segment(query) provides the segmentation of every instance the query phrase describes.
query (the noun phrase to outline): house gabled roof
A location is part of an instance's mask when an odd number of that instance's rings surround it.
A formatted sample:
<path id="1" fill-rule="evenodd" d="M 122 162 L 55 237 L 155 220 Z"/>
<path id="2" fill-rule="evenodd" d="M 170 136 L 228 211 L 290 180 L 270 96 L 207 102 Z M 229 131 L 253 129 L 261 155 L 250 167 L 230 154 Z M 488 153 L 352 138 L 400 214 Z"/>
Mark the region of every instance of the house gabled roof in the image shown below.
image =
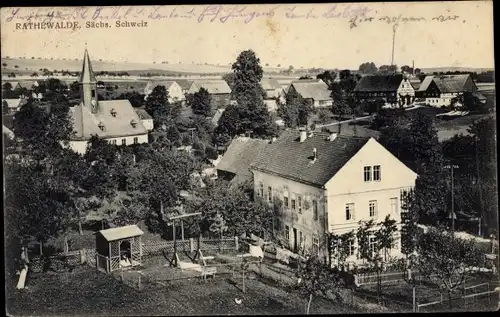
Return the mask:
<path id="1" fill-rule="evenodd" d="M 196 91 L 200 91 L 198 90 L 203 87 L 204 88 L 211 94 L 229 94 L 231 93 L 231 89 L 225 80 L 207 79 L 209 80 L 195 80 L 194 83 Z"/>
<path id="2" fill-rule="evenodd" d="M 427 90 L 430 85 L 433 81 L 433 76 L 426 76 L 422 82 L 419 88 L 419 91 L 423 92 Z"/>
<path id="3" fill-rule="evenodd" d="M 188 90 L 191 86 L 193 82 L 192 80 L 181 79 L 177 79 L 175 80 L 180 87 L 181 85 L 182 90 Z"/>
<path id="4" fill-rule="evenodd" d="M 295 89 L 302 97 L 306 99 L 321 100 L 331 100 L 331 92 L 328 88 L 327 84 L 320 80 L 301 80 L 297 81 L 293 81 L 291 84 Z"/>
<path id="5" fill-rule="evenodd" d="M 403 78 L 403 74 L 393 74 L 389 75 L 369 75 L 362 77 L 356 86 L 354 90 L 356 92 L 389 92 L 391 91 L 396 92 L 400 85 Z"/>
<path id="6" fill-rule="evenodd" d="M 13 99 L 2 99 L 2 105 L 6 103 L 8 108 L 11 109 L 15 109 L 27 103 L 28 102 L 24 99 L 19 98 L 15 98 Z"/>
<path id="7" fill-rule="evenodd" d="M 15 136 L 12 130 L 11 130 L 4 125 L 2 125 L 2 132 L 11 139 L 14 139 Z"/>
<path id="8" fill-rule="evenodd" d="M 285 131 L 276 141 L 266 146 L 259 154 L 251 168 L 257 170 L 267 173 L 273 174 L 299 182 L 310 184 L 314 186 L 321 187 L 325 185 L 370 139 L 369 137 L 359 137 L 338 135 L 334 141 L 328 140 L 329 134 L 325 133 L 314 133 L 308 136 L 304 142 L 299 142 L 300 134 L 296 131 Z M 313 150 L 315 147 L 317 151 L 317 160 L 313 162 Z"/>
<path id="9" fill-rule="evenodd" d="M 138 116 L 141 120 L 147 120 L 152 119 L 152 116 L 144 109 L 138 108 L 134 108 L 134 109 Z"/>
<path id="10" fill-rule="evenodd" d="M 140 236 L 145 233 L 136 225 L 128 225 L 130 226 L 126 226 L 113 228 L 102 230 L 98 232 L 109 242 L 133 237 Z"/>
<path id="11" fill-rule="evenodd" d="M 441 93 L 449 93 L 464 92 L 466 83 L 470 76 L 469 74 L 461 74 L 459 75 L 453 75 L 435 76 L 433 78 L 438 88 Z"/>
<path id="12" fill-rule="evenodd" d="M 260 83 L 263 89 L 266 90 L 273 90 L 282 89 L 282 87 L 276 79 L 272 78 L 262 78 L 261 82 Z"/>
<path id="13" fill-rule="evenodd" d="M 414 90 L 418 91 L 422 83 L 419 79 L 412 79 L 411 78 L 410 83 L 414 89 Z"/>
<path id="14" fill-rule="evenodd" d="M 172 85 L 176 83 L 175 81 L 171 81 L 167 80 L 168 81 L 154 81 L 150 82 L 151 88 L 152 89 L 153 89 L 158 86 L 163 86 L 168 90 Z"/>
<path id="15" fill-rule="evenodd" d="M 86 107 L 82 104 L 70 108 L 76 134 L 74 138 L 79 140 L 82 139 L 86 140 L 90 139 L 92 135 L 96 135 L 102 138 L 121 137 L 139 135 L 148 133 L 147 129 L 143 125 L 138 115 L 128 100 L 107 100 L 105 101 L 98 101 L 98 112 L 94 114 Z M 110 113 L 113 108 L 117 113 L 115 117 Z M 99 127 L 101 121 L 104 126 L 104 132 Z M 132 120 L 136 122 L 135 127 L 131 124 Z"/>
<path id="16" fill-rule="evenodd" d="M 247 137 L 236 137 L 230 144 L 225 153 L 216 167 L 219 170 L 232 173 L 244 178 L 252 175 L 250 171 L 250 166 L 254 161 L 259 153 L 269 145 L 269 141 L 260 139 L 254 139 Z"/>

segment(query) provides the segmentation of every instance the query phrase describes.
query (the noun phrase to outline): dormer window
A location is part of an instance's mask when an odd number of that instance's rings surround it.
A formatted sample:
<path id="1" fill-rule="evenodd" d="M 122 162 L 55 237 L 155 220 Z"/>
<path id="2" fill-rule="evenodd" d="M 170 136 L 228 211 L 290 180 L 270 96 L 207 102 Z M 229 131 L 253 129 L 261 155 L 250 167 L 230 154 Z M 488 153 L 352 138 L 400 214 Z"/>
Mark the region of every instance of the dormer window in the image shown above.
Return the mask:
<path id="1" fill-rule="evenodd" d="M 111 115 L 114 117 L 116 117 L 117 113 L 115 109 L 113 107 L 110 111 Z"/>
<path id="2" fill-rule="evenodd" d="M 98 126 L 102 132 L 103 130 L 104 132 L 105 127 L 103 123 L 101 121 L 98 125 Z"/>
<path id="3" fill-rule="evenodd" d="M 135 119 L 131 119 L 133 120 L 129 123 L 132 125 L 132 126 L 134 129 L 137 125 L 137 121 L 136 123 Z"/>

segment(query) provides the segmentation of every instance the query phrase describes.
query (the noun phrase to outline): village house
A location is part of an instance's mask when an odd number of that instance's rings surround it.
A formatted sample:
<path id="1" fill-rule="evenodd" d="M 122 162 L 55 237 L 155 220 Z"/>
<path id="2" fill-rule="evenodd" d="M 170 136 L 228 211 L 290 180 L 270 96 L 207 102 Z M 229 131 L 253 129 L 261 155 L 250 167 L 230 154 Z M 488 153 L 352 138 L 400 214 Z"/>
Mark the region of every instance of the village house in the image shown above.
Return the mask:
<path id="1" fill-rule="evenodd" d="M 282 90 L 282 87 L 276 79 L 272 78 L 262 78 L 261 82 L 260 83 L 266 94 L 266 98 L 264 99 L 275 99 L 279 98 L 280 95 Z"/>
<path id="2" fill-rule="evenodd" d="M 90 58 L 86 48 L 84 54 L 83 67 L 79 81 L 80 87 L 81 102 L 78 106 L 71 107 L 71 114 L 74 126 L 75 135 L 70 141 L 70 148 L 77 153 L 85 154 L 88 142 L 93 135 L 95 135 L 106 140 L 112 144 L 121 145 L 129 145 L 143 143 L 148 143 L 148 131 L 144 125 L 136 112 L 128 100 L 98 100 L 98 94 L 97 81 L 92 68 Z"/>
<path id="3" fill-rule="evenodd" d="M 415 97 L 415 90 L 409 79 L 402 74 L 398 73 L 397 74 L 381 75 L 368 75 L 362 77 L 354 89 L 354 93 L 358 101 L 365 100 L 383 100 L 386 104 L 393 105 L 408 106 L 414 103 Z"/>
<path id="4" fill-rule="evenodd" d="M 168 92 L 168 99 L 170 103 L 181 101 L 185 101 L 185 95 L 181 86 L 175 81 L 150 81 L 148 83 L 144 89 L 145 98 L 148 99 L 147 98 L 152 92 L 155 87 L 160 86 L 164 86 Z"/>
<path id="5" fill-rule="evenodd" d="M 233 183 L 240 183 L 245 181 L 252 180 L 252 173 L 250 170 L 250 166 L 257 156 L 269 143 L 269 141 L 260 139 L 254 139 L 247 137 L 235 137 L 216 166 L 218 178 L 230 181 Z"/>
<path id="6" fill-rule="evenodd" d="M 346 136 L 334 134 L 285 131 L 278 139 L 264 147 L 251 166 L 252 168 L 255 194 L 271 204 L 278 204 L 282 209 L 282 217 L 274 222 L 293 251 L 305 250 L 327 257 L 327 233 L 342 234 L 358 229 L 359 221 L 373 220 L 378 223 L 388 215 L 397 222 L 397 227 L 401 228 L 401 191 L 414 187 L 417 175 L 406 166 L 373 138 Z M 360 263 L 357 251 L 357 243 L 355 239 L 350 241 L 351 249 L 347 262 Z M 400 232 L 395 235 L 395 246 L 390 252 L 392 256 L 400 256 Z M 371 243 L 377 243 L 372 236 Z"/>
<path id="7" fill-rule="evenodd" d="M 297 92 L 301 97 L 310 102 L 315 107 L 329 107 L 333 105 L 333 100 L 331 97 L 331 92 L 328 88 L 328 85 L 320 79 L 313 79 L 309 80 L 304 80 L 292 81 L 286 93 L 289 94 L 293 91 Z"/>
<path id="8" fill-rule="evenodd" d="M 193 81 L 192 80 L 180 79 L 176 79 L 177 84 L 180 86 L 184 95 L 188 93 L 189 89 L 193 83 Z"/>
<path id="9" fill-rule="evenodd" d="M 9 114 L 13 114 L 20 110 L 23 105 L 27 103 L 27 100 L 23 98 L 17 98 L 13 99 L 2 99 L 2 109 L 6 108 L 7 111 L 4 111 Z"/>
<path id="10" fill-rule="evenodd" d="M 191 86 L 188 91 L 189 94 L 193 94 L 197 92 L 202 88 L 206 89 L 210 95 L 212 99 L 212 105 L 215 111 L 218 108 L 224 108 L 230 105 L 231 99 L 231 89 L 225 80 L 211 79 L 204 80 L 195 80 Z"/>
<path id="11" fill-rule="evenodd" d="M 452 99 L 462 94 L 467 92 L 471 93 L 482 101 L 486 98 L 480 94 L 470 74 L 461 74 L 459 75 L 426 76 L 419 88 L 419 92 L 425 100 L 426 104 L 435 107 L 446 107 L 451 105 Z"/>
<path id="12" fill-rule="evenodd" d="M 137 114 L 143 125 L 148 131 L 152 131 L 154 127 L 154 124 L 152 116 L 144 109 L 138 108 L 134 108 L 134 109 Z"/>

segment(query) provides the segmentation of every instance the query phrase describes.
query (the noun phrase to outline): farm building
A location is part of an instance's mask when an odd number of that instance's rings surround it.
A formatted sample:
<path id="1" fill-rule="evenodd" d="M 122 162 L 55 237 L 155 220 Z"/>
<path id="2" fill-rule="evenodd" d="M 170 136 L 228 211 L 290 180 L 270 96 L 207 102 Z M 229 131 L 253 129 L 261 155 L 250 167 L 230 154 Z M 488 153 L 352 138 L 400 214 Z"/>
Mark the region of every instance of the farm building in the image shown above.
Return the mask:
<path id="1" fill-rule="evenodd" d="M 414 102 L 415 96 L 415 90 L 409 79 L 402 74 L 398 73 L 397 74 L 381 75 L 368 75 L 361 78 L 354 90 L 355 95 L 358 100 L 383 100 L 385 103 L 390 104 L 410 105 Z"/>
<path id="2" fill-rule="evenodd" d="M 97 81 L 93 72 L 89 55 L 86 49 L 84 55 L 83 68 L 79 82 L 81 103 L 69 109 L 73 120 L 73 126 L 75 133 L 70 142 L 70 148 L 77 153 L 85 153 L 88 142 L 91 138 L 95 134 L 113 144 L 123 145 L 127 145 L 143 143 L 148 143 L 148 131 L 135 111 L 129 100 L 98 100 L 98 94 Z"/>
<path id="3" fill-rule="evenodd" d="M 422 98 L 425 98 L 426 103 L 432 106 L 437 107 L 447 106 L 451 105 L 452 99 L 466 92 L 471 93 L 481 101 L 485 100 L 484 96 L 478 92 L 478 89 L 470 74 L 462 74 L 460 75 L 427 76 L 426 76 L 419 89 L 419 93 L 422 94 Z"/>
<path id="4" fill-rule="evenodd" d="M 294 91 L 304 98 L 306 100 L 310 101 L 314 107 L 325 107 L 332 106 L 333 100 L 331 97 L 331 92 L 326 84 L 322 80 L 318 79 L 314 80 L 303 80 L 293 81 L 288 89 L 287 94 L 288 94 Z"/>
<path id="5" fill-rule="evenodd" d="M 183 94 L 187 94 L 190 88 L 193 83 L 193 81 L 192 80 L 180 79 L 176 79 L 177 84 L 181 87 Z"/>
<path id="6" fill-rule="evenodd" d="M 185 95 L 181 86 L 175 81 L 150 81 L 146 86 L 144 89 L 144 93 L 146 97 L 146 99 L 156 86 L 164 86 L 168 92 L 169 100 L 170 103 L 174 102 L 181 101 L 185 100 Z"/>
<path id="7" fill-rule="evenodd" d="M 96 235 L 96 265 L 97 269 L 106 273 L 110 273 L 117 270 L 141 265 L 142 249 L 141 237 L 144 233 L 137 225 L 128 225 L 130 226 L 117 227 L 98 231 Z"/>
<path id="8" fill-rule="evenodd" d="M 208 79 L 204 80 L 195 80 L 191 86 L 188 91 L 189 94 L 193 94 L 197 92 L 202 88 L 206 89 L 209 93 L 212 99 L 213 106 L 215 109 L 220 108 L 224 108 L 230 104 L 231 100 L 231 89 L 226 81 L 217 79 Z"/>
<path id="9" fill-rule="evenodd" d="M 264 90 L 266 93 L 266 99 L 279 98 L 280 94 L 282 90 L 282 87 L 276 79 L 272 78 L 263 78 L 261 81 L 261 85 Z"/>

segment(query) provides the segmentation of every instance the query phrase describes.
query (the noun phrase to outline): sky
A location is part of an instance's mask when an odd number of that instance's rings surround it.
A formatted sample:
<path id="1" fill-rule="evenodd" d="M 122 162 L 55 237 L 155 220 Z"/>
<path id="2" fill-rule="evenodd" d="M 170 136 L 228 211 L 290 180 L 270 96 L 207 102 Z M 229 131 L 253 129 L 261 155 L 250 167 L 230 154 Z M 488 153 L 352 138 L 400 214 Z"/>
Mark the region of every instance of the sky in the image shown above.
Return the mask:
<path id="1" fill-rule="evenodd" d="M 233 62 L 242 50 L 253 49 L 263 64 L 300 67 L 343 68 L 357 69 L 361 63 L 369 61 L 379 65 L 391 63 L 393 32 L 395 27 L 394 63 L 398 65 L 411 65 L 413 60 L 416 67 L 467 67 L 494 68 L 493 39 L 493 10 L 491 1 L 462 1 L 458 2 L 369 3 L 333 4 L 262 5 L 210 7 L 204 6 L 121 7 L 117 8 L 104 7 L 100 10 L 95 7 L 78 8 L 20 8 L 1 8 L 1 36 L 2 56 L 28 56 L 81 59 L 86 42 L 93 59 L 150 63 L 165 61 L 189 64 L 196 62 L 226 65 Z M 78 22 L 82 27 L 78 29 L 25 30 L 16 28 L 28 22 L 42 22 L 54 12 L 51 22 Z M 121 22 L 146 21 L 148 26 L 128 28 L 115 26 L 119 14 Z M 85 22 L 98 22 L 109 23 L 110 27 L 100 28 L 85 28 Z M 231 11 L 242 16 L 225 18 Z M 65 19 L 57 18 L 58 13 L 66 14 Z M 356 17 L 355 27 L 351 27 L 352 18 Z M 180 18 L 180 14 L 191 18 Z"/>

